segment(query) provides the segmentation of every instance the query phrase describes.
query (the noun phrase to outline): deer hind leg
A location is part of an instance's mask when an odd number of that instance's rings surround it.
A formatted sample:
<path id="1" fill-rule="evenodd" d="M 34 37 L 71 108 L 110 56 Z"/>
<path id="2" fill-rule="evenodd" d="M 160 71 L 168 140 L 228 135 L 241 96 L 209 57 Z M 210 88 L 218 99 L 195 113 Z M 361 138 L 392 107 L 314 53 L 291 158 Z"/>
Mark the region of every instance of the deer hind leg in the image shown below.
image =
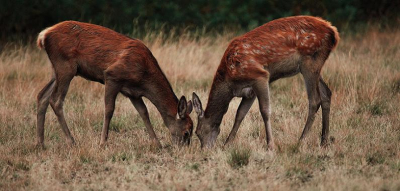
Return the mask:
<path id="1" fill-rule="evenodd" d="M 37 97 L 37 146 L 42 147 L 44 146 L 44 129 L 45 117 L 49 102 L 50 97 L 54 89 L 55 83 L 55 78 L 52 78 L 46 85 L 39 93 Z"/>
<path id="2" fill-rule="evenodd" d="M 121 88 L 121 86 L 119 83 L 112 80 L 106 80 L 105 83 L 105 94 L 104 99 L 105 103 L 104 118 L 103 128 L 102 130 L 100 146 L 104 146 L 108 138 L 109 125 L 111 121 L 114 111 L 116 98 Z"/>
<path id="3" fill-rule="evenodd" d="M 264 122 L 266 133 L 266 137 L 268 148 L 268 149 L 272 150 L 275 149 L 275 145 L 273 139 L 271 126 L 270 121 L 270 112 L 271 114 L 270 107 L 269 86 L 269 81 L 270 80 L 267 79 L 263 80 L 259 80 L 254 84 L 253 88 L 257 96 L 259 103 L 259 108 Z"/>
<path id="4" fill-rule="evenodd" d="M 154 131 L 154 129 L 150 121 L 148 112 L 147 108 L 142 99 L 143 98 L 130 98 L 130 100 L 138 112 L 145 124 L 146 129 L 153 143 L 153 145 L 159 148 L 161 148 L 161 144 L 158 139 Z"/>
<path id="5" fill-rule="evenodd" d="M 321 106 L 322 108 L 322 127 L 321 142 L 321 146 L 326 146 L 328 145 L 329 129 L 329 118 L 330 112 L 331 98 L 332 94 L 329 88 L 320 76 L 319 84 L 319 88 L 322 102 Z"/>
<path id="6" fill-rule="evenodd" d="M 256 97 L 254 96 L 250 97 L 243 97 L 236 114 L 235 121 L 232 129 L 225 143 L 225 145 L 226 145 L 232 142 L 234 139 L 236 135 L 240 125 L 242 121 L 248 112 L 254 102 L 254 101 Z"/>
<path id="7" fill-rule="evenodd" d="M 309 132 L 312 125 L 315 119 L 315 116 L 321 104 L 321 100 L 320 93 L 319 89 L 320 67 L 318 67 L 316 62 L 310 59 L 304 62 L 301 67 L 301 72 L 304 78 L 305 83 L 308 97 L 309 104 L 308 115 L 304 129 L 302 134 L 300 138 L 300 141 L 304 139 L 306 139 L 305 138 Z"/>
<path id="8" fill-rule="evenodd" d="M 50 104 L 52 107 L 56 115 L 63 132 L 65 135 L 67 139 L 66 140 L 69 145 L 74 145 L 75 143 L 74 139 L 71 134 L 70 132 L 64 116 L 63 105 L 66 95 L 68 91 L 71 80 L 72 80 L 76 73 L 76 66 L 72 66 L 69 62 L 58 63 L 57 65 L 53 63 L 54 68 L 56 72 L 56 80 L 54 90 L 51 96 L 50 100 Z"/>

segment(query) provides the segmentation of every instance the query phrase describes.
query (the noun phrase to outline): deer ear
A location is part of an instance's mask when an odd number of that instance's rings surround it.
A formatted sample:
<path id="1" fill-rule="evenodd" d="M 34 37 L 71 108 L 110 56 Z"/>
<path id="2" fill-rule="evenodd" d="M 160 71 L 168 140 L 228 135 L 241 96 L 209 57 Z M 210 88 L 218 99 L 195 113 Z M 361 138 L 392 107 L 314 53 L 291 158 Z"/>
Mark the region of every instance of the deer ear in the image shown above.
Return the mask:
<path id="1" fill-rule="evenodd" d="M 199 117 L 203 117 L 204 115 L 204 111 L 202 107 L 202 104 L 199 98 L 195 92 L 193 92 L 193 105 L 195 110 Z"/>
<path id="2" fill-rule="evenodd" d="M 193 109 L 193 105 L 191 100 L 190 99 L 187 103 L 187 109 L 186 113 L 189 114 L 191 113 Z"/>
<path id="3" fill-rule="evenodd" d="M 188 107 L 187 102 L 185 96 L 184 97 L 183 95 L 179 101 L 178 106 L 178 117 L 181 119 L 185 118 L 185 116 L 187 112 Z"/>

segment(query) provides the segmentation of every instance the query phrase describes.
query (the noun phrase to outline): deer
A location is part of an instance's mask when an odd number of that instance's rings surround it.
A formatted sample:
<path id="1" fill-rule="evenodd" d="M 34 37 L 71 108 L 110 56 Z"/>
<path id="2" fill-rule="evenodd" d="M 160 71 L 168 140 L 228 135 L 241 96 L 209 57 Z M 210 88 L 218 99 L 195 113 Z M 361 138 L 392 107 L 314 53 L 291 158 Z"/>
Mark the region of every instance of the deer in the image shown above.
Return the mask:
<path id="1" fill-rule="evenodd" d="M 243 98 L 237 110 L 233 127 L 224 145 L 231 143 L 234 139 L 241 123 L 257 97 L 260 111 L 264 123 L 268 150 L 274 150 L 275 146 L 272 133 L 270 118 L 271 113 L 269 84 L 281 78 L 290 77 L 301 73 L 304 79 L 309 104 L 307 119 L 299 143 L 303 142 L 313 124 L 317 111 L 322 107 L 322 123 L 321 146 L 327 146 L 329 134 L 329 118 L 332 92 L 321 76 L 321 69 L 331 53 L 337 46 L 340 39 L 337 29 L 329 22 L 317 17 L 307 16 L 292 16 L 271 21 L 232 40 L 228 46 L 221 60 L 213 80 L 206 108 L 204 111 L 200 98 L 193 91 L 193 105 L 198 117 L 198 124 L 195 132 L 199 139 L 202 147 L 213 148 L 220 131 L 220 125 L 223 117 L 227 111 L 231 100 L 235 97 Z"/>
<path id="2" fill-rule="evenodd" d="M 105 85 L 104 100 L 104 121 L 101 134 L 100 146 L 104 146 L 107 140 L 110 123 L 114 112 L 116 97 L 120 93 L 129 99 L 138 112 L 144 123 L 152 144 L 161 149 L 161 144 L 156 135 L 150 120 L 147 108 L 143 101 L 143 97 L 147 98 L 158 110 L 171 135 L 172 141 L 178 145 L 189 145 L 193 129 L 193 123 L 189 115 L 192 110 L 192 103 L 183 96 L 178 100 L 170 84 L 152 53 L 140 40 L 131 38 L 103 26 L 75 21 L 64 21 L 48 28 L 39 33 L 37 40 L 37 47 L 45 50 L 50 61 L 53 71 L 53 75 L 51 79 L 37 95 L 37 146 L 44 147 L 44 127 L 46 111 L 50 103 L 65 136 L 67 144 L 74 146 L 75 142 L 64 117 L 63 104 L 71 81 L 75 76 L 79 76 L 90 81 L 98 82 Z"/>

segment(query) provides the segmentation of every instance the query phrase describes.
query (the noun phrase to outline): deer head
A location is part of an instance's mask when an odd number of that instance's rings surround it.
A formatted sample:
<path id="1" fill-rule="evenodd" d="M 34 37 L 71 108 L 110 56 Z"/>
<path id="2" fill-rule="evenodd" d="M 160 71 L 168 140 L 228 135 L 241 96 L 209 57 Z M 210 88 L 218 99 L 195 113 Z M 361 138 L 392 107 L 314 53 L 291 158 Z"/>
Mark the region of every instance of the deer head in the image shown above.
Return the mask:
<path id="1" fill-rule="evenodd" d="M 198 137 L 201 143 L 201 148 L 205 147 L 209 148 L 213 147 L 218 136 L 220 131 L 220 127 L 219 129 L 220 124 L 219 120 L 214 120 L 214 118 L 209 116 L 205 117 L 205 113 L 202 107 L 202 105 L 201 101 L 198 96 L 194 92 L 193 95 L 193 102 L 194 108 L 198 116 L 198 122 L 196 130 L 196 134 Z"/>
<path id="2" fill-rule="evenodd" d="M 187 103 L 185 96 L 182 96 L 179 101 L 177 111 L 176 119 L 171 123 L 168 126 L 171 134 L 172 142 L 179 145 L 188 145 L 190 144 L 190 140 L 193 130 L 193 123 L 189 115 L 192 111 L 193 107 L 192 105 L 192 101 L 190 99 Z"/>

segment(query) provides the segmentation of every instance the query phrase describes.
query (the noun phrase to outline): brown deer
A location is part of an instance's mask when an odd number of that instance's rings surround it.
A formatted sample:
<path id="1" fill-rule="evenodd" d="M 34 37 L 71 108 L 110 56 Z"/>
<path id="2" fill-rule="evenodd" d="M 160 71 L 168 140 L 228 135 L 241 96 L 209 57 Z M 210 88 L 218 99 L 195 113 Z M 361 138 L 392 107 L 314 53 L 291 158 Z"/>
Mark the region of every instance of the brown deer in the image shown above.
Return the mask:
<path id="1" fill-rule="evenodd" d="M 202 146 L 213 147 L 220 130 L 219 126 L 232 98 L 237 97 L 242 97 L 235 119 L 234 125 L 225 143 L 231 142 L 235 137 L 241 122 L 252 105 L 256 97 L 258 98 L 260 111 L 265 125 L 268 148 L 271 149 L 275 148 L 270 123 L 270 107 L 269 84 L 280 78 L 292 76 L 301 73 L 305 82 L 309 103 L 309 111 L 306 123 L 300 140 L 304 139 L 313 123 L 316 113 L 321 105 L 322 109 L 322 128 L 321 145 L 326 146 L 329 133 L 329 118 L 331 99 L 331 91 L 321 77 L 320 72 L 331 51 L 337 46 L 339 39 L 337 29 L 328 22 L 320 18 L 308 16 L 293 16 L 274 20 L 232 40 L 225 52 L 215 75 L 210 92 L 207 106 L 205 112 L 198 96 L 193 92 L 193 104 L 198 116 L 198 122 L 196 133 L 200 140 Z"/>
<path id="2" fill-rule="evenodd" d="M 129 98 L 143 120 L 153 144 L 158 147 L 162 146 L 157 138 L 149 119 L 149 114 L 141 97 L 147 97 L 156 107 L 160 113 L 165 124 L 169 129 L 173 142 L 183 144 L 189 144 L 192 132 L 193 124 L 189 115 L 192 110 L 191 101 L 187 102 L 183 95 L 179 102 L 168 81 L 151 52 L 140 40 L 130 38 L 107 28 L 97 25 L 72 21 L 64 21 L 44 30 L 38 35 L 37 44 L 40 49 L 45 49 L 52 65 L 53 71 L 53 77 L 39 93 L 37 97 L 37 144 L 42 147 L 44 143 L 44 124 L 46 111 L 50 102 L 69 144 L 73 146 L 74 140 L 68 128 L 63 112 L 63 103 L 71 81 L 76 76 L 80 76 L 88 80 L 99 82 L 105 85 L 105 94 L 104 99 L 105 103 L 104 122 L 101 137 L 100 145 L 104 145 L 108 137 L 109 126 L 114 110 L 116 97 L 119 92 Z"/>

